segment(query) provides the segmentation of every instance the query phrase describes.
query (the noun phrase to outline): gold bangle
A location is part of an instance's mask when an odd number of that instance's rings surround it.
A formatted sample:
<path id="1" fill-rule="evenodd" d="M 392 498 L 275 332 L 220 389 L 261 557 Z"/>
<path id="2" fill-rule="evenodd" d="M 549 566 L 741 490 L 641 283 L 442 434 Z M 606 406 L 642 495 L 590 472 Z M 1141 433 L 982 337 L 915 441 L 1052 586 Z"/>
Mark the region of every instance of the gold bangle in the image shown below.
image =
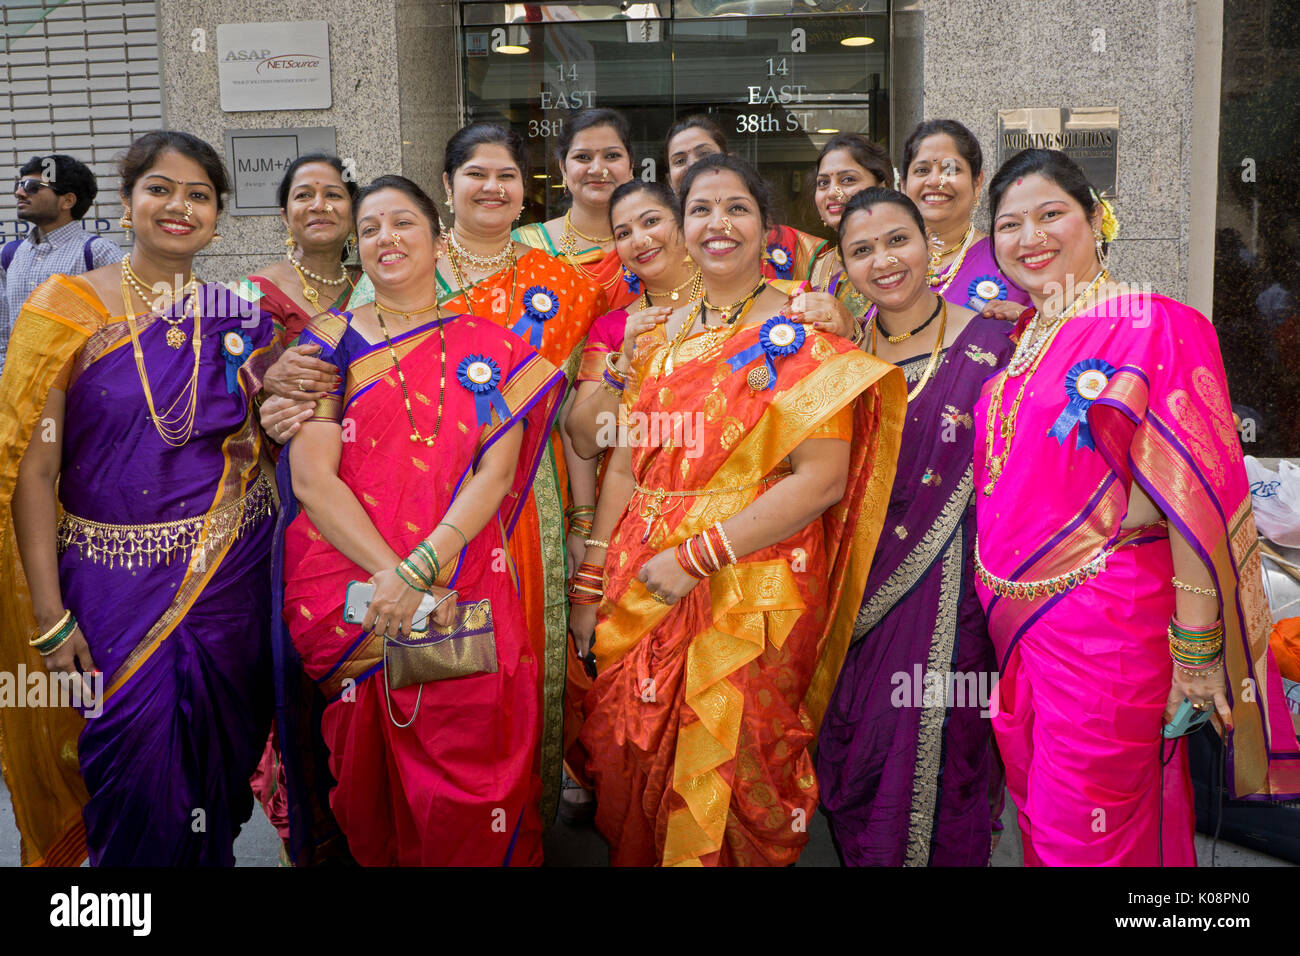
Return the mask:
<path id="1" fill-rule="evenodd" d="M 64 613 L 52 627 L 43 633 L 34 638 L 30 639 L 29 646 L 35 647 L 49 640 L 57 634 L 60 630 L 66 626 L 72 616 L 71 609 L 65 609 Z"/>
<path id="2" fill-rule="evenodd" d="M 619 356 L 621 356 L 621 352 L 612 352 L 606 353 L 605 366 L 610 375 L 624 384 L 626 383 L 627 374 L 617 369 L 617 361 Z"/>
<path id="3" fill-rule="evenodd" d="M 609 541 L 600 541 L 593 538 L 589 538 L 584 542 L 587 547 L 597 547 L 605 549 L 608 549 L 609 545 Z"/>
<path id="4" fill-rule="evenodd" d="M 1204 588 L 1191 585 L 1181 581 L 1176 576 L 1171 579 L 1173 588 L 1208 597 L 1218 597 L 1218 591 L 1214 588 Z"/>

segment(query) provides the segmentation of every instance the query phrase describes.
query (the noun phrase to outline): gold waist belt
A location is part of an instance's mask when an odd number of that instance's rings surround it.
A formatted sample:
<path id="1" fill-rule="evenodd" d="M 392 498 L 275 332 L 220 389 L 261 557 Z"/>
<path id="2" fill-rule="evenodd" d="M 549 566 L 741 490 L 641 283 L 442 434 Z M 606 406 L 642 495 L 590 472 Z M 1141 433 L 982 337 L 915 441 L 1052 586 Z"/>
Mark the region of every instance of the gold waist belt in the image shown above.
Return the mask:
<path id="1" fill-rule="evenodd" d="M 1042 596 L 1065 593 L 1105 571 L 1107 561 L 1118 549 L 1131 542 L 1138 532 L 1146 529 L 1134 529 L 1113 545 L 1100 551 L 1086 563 L 1072 570 L 1050 578 L 1031 581 L 1014 581 L 995 576 L 986 569 L 980 556 L 978 535 L 975 540 L 974 555 L 975 571 L 980 580 L 996 595 L 1017 599 L 1032 600 Z"/>
<path id="2" fill-rule="evenodd" d="M 754 482 L 740 486 L 713 489 L 683 490 L 654 489 L 644 487 L 634 480 L 634 492 L 649 500 L 644 502 L 638 513 L 640 518 L 646 521 L 646 534 L 643 540 L 648 540 L 650 531 L 655 522 L 676 510 L 682 498 L 690 497 L 713 496 L 739 493 L 780 480 L 792 474 L 792 469 L 787 467 L 778 470 Z M 676 502 L 665 510 L 664 503 L 666 499 L 676 499 Z"/>
<path id="3" fill-rule="evenodd" d="M 188 562 L 193 548 L 205 534 L 209 542 L 234 540 L 263 517 L 271 515 L 273 497 L 271 484 L 265 475 L 260 475 L 243 496 L 206 514 L 168 522 L 126 525 L 97 522 L 64 512 L 58 523 L 58 545 L 60 555 L 74 546 L 92 562 L 128 568 L 150 566 L 155 563 L 168 563 L 179 556 Z"/>

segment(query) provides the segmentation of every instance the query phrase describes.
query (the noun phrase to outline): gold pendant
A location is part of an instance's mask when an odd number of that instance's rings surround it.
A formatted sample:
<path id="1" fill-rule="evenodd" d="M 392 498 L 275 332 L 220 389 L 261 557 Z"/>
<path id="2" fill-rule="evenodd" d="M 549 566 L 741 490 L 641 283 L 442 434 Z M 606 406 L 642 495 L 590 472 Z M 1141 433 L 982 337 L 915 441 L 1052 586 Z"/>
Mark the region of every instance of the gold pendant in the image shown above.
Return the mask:
<path id="1" fill-rule="evenodd" d="M 671 301 L 677 302 L 679 298 L 679 293 L 673 290 L 670 294 Z"/>
<path id="2" fill-rule="evenodd" d="M 746 377 L 747 383 L 752 390 L 756 392 L 766 389 L 770 380 L 770 374 L 765 364 L 760 364 L 749 372 Z"/>
<path id="3" fill-rule="evenodd" d="M 184 345 L 186 338 L 185 334 L 178 326 L 173 326 L 167 330 L 165 338 L 166 343 L 171 347 L 178 350 Z"/>
<path id="4" fill-rule="evenodd" d="M 316 290 L 309 287 L 304 287 L 303 292 L 305 297 L 309 302 L 313 309 L 319 310 L 319 294 Z"/>

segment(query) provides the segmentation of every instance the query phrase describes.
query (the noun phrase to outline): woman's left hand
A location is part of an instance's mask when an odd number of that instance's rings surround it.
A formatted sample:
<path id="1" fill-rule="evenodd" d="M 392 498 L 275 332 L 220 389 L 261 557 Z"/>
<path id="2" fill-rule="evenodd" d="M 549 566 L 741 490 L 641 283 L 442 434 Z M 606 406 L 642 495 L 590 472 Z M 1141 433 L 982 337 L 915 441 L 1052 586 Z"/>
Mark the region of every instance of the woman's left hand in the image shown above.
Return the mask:
<path id="1" fill-rule="evenodd" d="M 1231 710 L 1228 702 L 1226 690 L 1225 669 L 1221 666 L 1207 676 L 1190 677 L 1176 666 L 1173 669 L 1172 684 L 1164 714 L 1165 723 L 1172 721 L 1177 710 L 1184 698 L 1200 709 L 1211 709 L 1205 705 L 1211 702 L 1228 730 L 1232 727 Z"/>
<path id="2" fill-rule="evenodd" d="M 1019 303 L 1006 300 L 996 299 L 989 302 L 980 312 L 982 317 L 1000 319 L 1014 322 L 1018 320 L 1027 307 Z"/>
<path id="3" fill-rule="evenodd" d="M 639 571 L 637 577 L 646 587 L 652 597 L 657 596 L 663 604 L 673 605 L 701 582 L 682 569 L 675 556 L 675 549 L 669 549 L 659 553 L 645 563 Z"/>
<path id="4" fill-rule="evenodd" d="M 404 582 L 394 569 L 384 569 L 373 575 L 369 580 L 374 589 L 369 607 L 362 624 L 363 631 L 373 632 L 377 635 L 395 637 L 401 634 L 410 634 L 413 619 L 425 592 L 414 589 Z"/>
<path id="5" fill-rule="evenodd" d="M 787 305 L 786 312 L 788 317 L 804 324 L 810 324 L 819 331 L 830 332 L 852 340 L 859 334 L 860 327 L 846 306 L 834 296 L 824 292 L 809 291 L 799 293 L 791 297 Z"/>
<path id="6" fill-rule="evenodd" d="M 566 535 L 566 550 L 567 566 L 566 581 L 571 579 L 580 566 L 586 551 L 586 536 L 571 532 Z"/>

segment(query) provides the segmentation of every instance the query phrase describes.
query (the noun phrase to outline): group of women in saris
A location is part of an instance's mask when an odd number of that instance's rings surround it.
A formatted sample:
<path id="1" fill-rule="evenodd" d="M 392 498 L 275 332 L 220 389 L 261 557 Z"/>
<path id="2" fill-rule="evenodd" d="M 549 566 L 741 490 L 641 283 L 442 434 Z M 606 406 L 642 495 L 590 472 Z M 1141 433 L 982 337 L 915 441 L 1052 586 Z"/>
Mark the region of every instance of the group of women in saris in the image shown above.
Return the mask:
<path id="1" fill-rule="evenodd" d="M 1190 785 L 1182 749 L 1160 733 L 1181 702 L 1214 709 L 1231 749 L 1235 794 L 1297 793 L 1297 737 L 1280 704 L 1243 471 L 1212 328 L 1192 309 L 1116 285 L 1103 267 L 1114 217 L 1062 153 L 1023 151 L 993 177 L 989 236 L 971 218 L 985 178 L 978 141 L 956 121 L 927 121 L 906 140 L 898 182 L 882 149 L 859 136 L 837 135 L 819 156 L 814 201 L 833 242 L 779 224 L 765 183 L 706 116 L 685 117 L 665 138 L 668 184 L 636 180 L 627 121 L 603 108 L 570 117 L 556 153 L 573 203 L 561 218 L 516 229 L 530 172 L 522 140 L 504 126 L 471 123 L 447 142 L 442 183 L 451 226 L 418 184 L 385 175 L 358 189 L 335 156 L 307 155 L 290 166 L 279 191 L 289 253 L 229 290 L 192 279 L 191 261 L 213 236 L 227 178 L 213 149 L 185 133 L 149 133 L 122 160 L 123 201 L 137 241 L 125 264 L 45 283 L 24 308 L 0 385 L 3 657 L 101 686 L 103 712 L 0 710 L 0 735 L 28 863 L 231 863 L 233 835 L 251 811 L 249 779 L 296 863 L 536 865 L 562 774 L 583 785 L 616 865 L 793 864 L 820 804 L 847 865 L 986 865 L 1005 773 L 1030 863 L 1192 863 Z M 445 636 L 440 672 L 401 676 L 430 625 Z"/>

